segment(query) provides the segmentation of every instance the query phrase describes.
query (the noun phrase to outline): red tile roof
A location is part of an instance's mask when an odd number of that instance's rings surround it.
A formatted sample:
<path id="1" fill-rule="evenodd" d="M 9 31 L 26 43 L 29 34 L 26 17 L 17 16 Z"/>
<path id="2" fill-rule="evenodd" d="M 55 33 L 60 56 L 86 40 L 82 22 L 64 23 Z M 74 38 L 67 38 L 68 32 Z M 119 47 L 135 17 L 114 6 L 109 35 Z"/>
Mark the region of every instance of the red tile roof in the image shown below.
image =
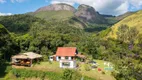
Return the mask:
<path id="1" fill-rule="evenodd" d="M 56 56 L 75 56 L 77 54 L 75 54 L 77 49 L 75 48 L 77 47 L 58 47 L 56 54 Z"/>

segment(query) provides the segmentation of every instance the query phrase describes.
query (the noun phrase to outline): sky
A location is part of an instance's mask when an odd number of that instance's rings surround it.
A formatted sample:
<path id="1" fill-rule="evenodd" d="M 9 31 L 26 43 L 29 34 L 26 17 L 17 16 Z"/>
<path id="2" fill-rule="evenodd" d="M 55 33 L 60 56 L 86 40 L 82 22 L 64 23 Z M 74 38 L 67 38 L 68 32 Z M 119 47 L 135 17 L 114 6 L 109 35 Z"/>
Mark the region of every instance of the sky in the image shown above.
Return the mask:
<path id="1" fill-rule="evenodd" d="M 142 0 L 0 0 L 0 15 L 8 15 L 17 14 L 21 14 L 29 12 L 33 12 L 39 8 L 45 6 L 52 4 L 59 3 L 66 3 L 71 5 L 75 7 L 76 9 L 80 4 L 84 4 L 89 5 L 95 8 L 95 10 L 102 14 L 112 15 L 116 15 L 116 16 L 127 12 L 129 11 L 133 11 L 142 10 Z"/>

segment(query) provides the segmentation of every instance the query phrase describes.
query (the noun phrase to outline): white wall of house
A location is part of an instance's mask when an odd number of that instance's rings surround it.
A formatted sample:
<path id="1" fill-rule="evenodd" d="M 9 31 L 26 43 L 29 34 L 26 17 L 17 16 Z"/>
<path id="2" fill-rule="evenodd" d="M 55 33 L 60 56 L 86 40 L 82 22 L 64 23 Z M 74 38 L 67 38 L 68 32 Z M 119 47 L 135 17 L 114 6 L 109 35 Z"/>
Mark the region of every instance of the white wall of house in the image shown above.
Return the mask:
<path id="1" fill-rule="evenodd" d="M 67 61 L 69 60 L 66 61 L 60 60 L 60 68 L 76 68 L 76 61 Z M 65 66 L 65 64 L 66 64 L 66 65 Z"/>
<path id="2" fill-rule="evenodd" d="M 57 55 L 56 57 L 56 61 L 59 61 L 59 57 Z"/>
<path id="3" fill-rule="evenodd" d="M 61 57 L 61 60 L 64 60 L 65 58 L 66 57 Z"/>
<path id="4" fill-rule="evenodd" d="M 57 57 L 56 55 L 56 61 L 65 60 L 72 60 L 72 57 L 68 57 L 68 59 L 67 59 L 64 57 L 60 57 L 60 60 L 58 55 Z"/>
<path id="5" fill-rule="evenodd" d="M 68 60 L 72 60 L 72 57 L 68 57 Z"/>

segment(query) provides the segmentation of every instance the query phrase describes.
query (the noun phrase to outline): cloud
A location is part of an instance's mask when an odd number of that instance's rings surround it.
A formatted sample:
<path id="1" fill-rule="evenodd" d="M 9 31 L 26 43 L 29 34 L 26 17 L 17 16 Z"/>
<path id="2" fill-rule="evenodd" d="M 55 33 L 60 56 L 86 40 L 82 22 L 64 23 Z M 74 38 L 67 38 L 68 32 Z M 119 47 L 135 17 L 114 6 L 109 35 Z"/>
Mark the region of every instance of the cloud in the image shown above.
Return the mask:
<path id="1" fill-rule="evenodd" d="M 20 3 L 25 1 L 27 0 L 11 0 L 12 3 L 19 2 Z"/>
<path id="2" fill-rule="evenodd" d="M 12 15 L 12 13 L 1 13 L 0 11 L 0 16 L 5 16 Z"/>
<path id="3" fill-rule="evenodd" d="M 5 0 L 0 0 L 0 3 L 5 3 L 7 1 Z"/>
<path id="4" fill-rule="evenodd" d="M 61 3 L 65 3 L 70 5 L 74 5 L 74 3 L 73 2 L 63 1 L 52 1 L 51 4 Z"/>
<path id="5" fill-rule="evenodd" d="M 70 4 L 72 5 L 76 3 L 80 4 L 84 4 L 92 6 L 99 12 L 103 14 L 104 14 L 119 15 L 124 13 L 128 11 L 130 11 L 128 10 L 132 8 L 131 7 L 135 10 L 137 10 L 141 8 L 142 6 L 142 0 L 51 0 L 51 3 L 65 3 Z"/>

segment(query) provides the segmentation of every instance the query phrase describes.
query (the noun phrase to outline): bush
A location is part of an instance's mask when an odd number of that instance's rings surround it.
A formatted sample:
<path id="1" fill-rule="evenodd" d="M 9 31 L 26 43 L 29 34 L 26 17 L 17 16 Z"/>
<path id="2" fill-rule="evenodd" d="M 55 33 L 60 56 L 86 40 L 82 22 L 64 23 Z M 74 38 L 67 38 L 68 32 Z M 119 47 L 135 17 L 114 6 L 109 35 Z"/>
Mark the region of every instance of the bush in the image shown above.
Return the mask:
<path id="1" fill-rule="evenodd" d="M 24 80 L 26 78 L 41 78 L 39 79 L 43 80 L 47 78 L 50 80 L 79 80 L 83 77 L 84 80 L 93 80 L 95 79 L 85 76 L 83 76 L 78 72 L 74 70 L 69 69 L 65 69 L 61 75 L 61 73 L 51 72 L 38 71 L 34 70 L 22 69 L 12 69 L 5 78 L 7 80 L 13 78 L 16 80 L 17 78 L 20 79 Z"/>
<path id="2" fill-rule="evenodd" d="M 90 65 L 86 64 L 85 65 L 84 67 L 86 71 L 90 71 L 91 69 Z"/>
<path id="3" fill-rule="evenodd" d="M 12 71 L 11 71 L 13 75 L 17 77 L 18 78 L 33 78 L 31 77 L 42 78 L 40 79 L 44 80 L 45 77 L 47 77 L 52 80 L 58 80 L 62 77 L 61 76 L 59 73 L 51 72 L 38 71 L 23 69 L 12 69 Z"/>
<path id="4" fill-rule="evenodd" d="M 102 74 L 105 74 L 104 70 L 103 72 L 102 70 Z"/>
<path id="5" fill-rule="evenodd" d="M 69 69 L 65 69 L 63 73 L 62 79 L 65 80 L 80 80 L 81 78 L 81 73 L 80 75 L 77 71 Z"/>

